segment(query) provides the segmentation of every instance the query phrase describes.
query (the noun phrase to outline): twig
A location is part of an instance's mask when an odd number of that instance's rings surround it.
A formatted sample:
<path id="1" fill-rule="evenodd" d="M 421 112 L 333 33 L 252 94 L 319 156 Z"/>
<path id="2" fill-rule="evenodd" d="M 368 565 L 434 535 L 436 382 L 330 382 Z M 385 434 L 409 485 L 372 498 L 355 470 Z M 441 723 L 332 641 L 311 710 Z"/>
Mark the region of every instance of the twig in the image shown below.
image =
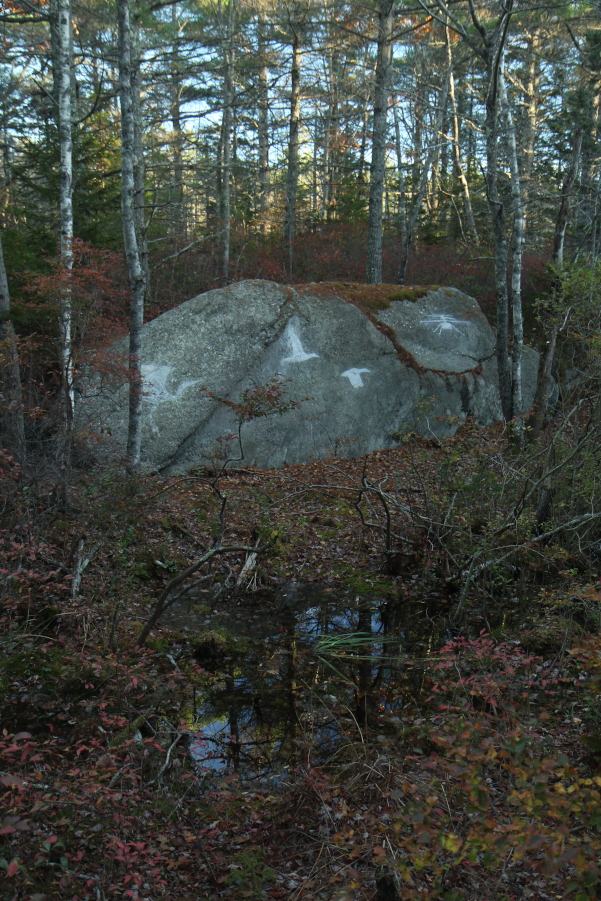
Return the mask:
<path id="1" fill-rule="evenodd" d="M 155 779 L 148 783 L 149 786 L 154 784 L 160 781 L 165 772 L 169 767 L 171 755 L 173 750 L 177 745 L 185 733 L 181 732 L 177 732 L 175 738 L 167 751 L 166 758 Z"/>
<path id="2" fill-rule="evenodd" d="M 138 647 L 143 647 L 152 629 L 162 614 L 181 596 L 186 593 L 185 591 L 173 596 L 174 590 L 180 587 L 189 577 L 193 575 L 206 563 L 218 555 L 239 552 L 251 553 L 255 552 L 259 553 L 265 550 L 266 546 L 258 548 L 245 545 L 222 545 L 221 540 L 223 536 L 224 526 L 223 516 L 226 498 L 224 498 L 220 517 L 220 533 L 214 546 L 180 574 L 171 579 L 158 598 L 145 625 L 139 634 L 136 643 Z"/>

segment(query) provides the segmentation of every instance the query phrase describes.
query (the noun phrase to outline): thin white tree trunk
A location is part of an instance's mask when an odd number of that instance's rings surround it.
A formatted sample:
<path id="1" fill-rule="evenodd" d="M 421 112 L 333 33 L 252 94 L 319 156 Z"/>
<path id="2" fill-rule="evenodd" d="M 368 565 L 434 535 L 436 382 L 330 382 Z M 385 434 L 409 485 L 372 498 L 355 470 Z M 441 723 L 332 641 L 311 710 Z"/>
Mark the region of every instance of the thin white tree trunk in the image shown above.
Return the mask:
<path id="1" fill-rule="evenodd" d="M 287 176 L 286 195 L 286 209 L 284 231 L 284 241 L 288 259 L 289 274 L 292 275 L 294 250 L 294 242 L 296 231 L 296 216 L 299 170 L 299 156 L 301 100 L 300 86 L 301 60 L 301 37 L 299 23 L 292 23 L 292 48 L 291 89 Z"/>
<path id="2" fill-rule="evenodd" d="M 394 6 L 393 0 L 380 0 L 378 16 L 378 34 L 373 121 L 372 150 L 367 236 L 366 269 L 366 284 L 377 284 L 382 282 L 383 208 L 383 194 L 385 175 L 387 118 L 389 77 L 392 64 L 393 44 Z"/>
<path id="3" fill-rule="evenodd" d="M 171 107 L 170 111 L 173 133 L 173 202 L 174 211 L 171 226 L 172 233 L 176 241 L 180 238 L 186 238 L 186 226 L 184 210 L 183 171 L 183 137 L 181 123 L 181 106 L 182 78 L 179 48 L 180 40 L 180 23 L 177 2 L 172 5 L 172 25 L 173 35 L 170 85 L 171 95 Z"/>
<path id="4" fill-rule="evenodd" d="M 129 0 L 117 0 L 119 35 L 119 74 L 121 117 L 122 163 L 122 180 L 121 203 L 124 243 L 132 298 L 130 308 L 129 367 L 129 416 L 127 446 L 127 456 L 130 466 L 135 467 L 139 465 L 141 452 L 141 414 L 143 383 L 141 368 L 142 334 L 145 287 L 145 279 L 141 263 L 136 231 L 135 212 L 134 147 L 135 142 L 132 85 L 132 53 Z"/>
<path id="5" fill-rule="evenodd" d="M 59 455 L 63 466 L 69 463 L 74 401 L 72 343 L 72 298 L 70 280 L 73 264 L 73 207 L 72 200 L 73 186 L 72 105 L 72 73 L 71 0 L 57 0 L 56 28 L 58 43 L 57 64 L 56 72 L 57 78 L 58 121 L 60 156 L 60 254 L 63 283 L 61 287 L 58 329 L 59 333 L 59 362 L 61 377 L 61 407 L 62 431 Z"/>
<path id="6" fill-rule="evenodd" d="M 499 72 L 499 96 L 506 129 L 506 140 L 511 178 L 511 190 L 513 207 L 512 262 L 511 285 L 512 337 L 512 408 L 514 417 L 519 417 L 523 411 L 522 392 L 523 322 L 521 287 L 522 264 L 525 235 L 525 221 L 521 187 L 515 126 L 508 98 L 503 68 Z M 520 426 L 519 432 L 523 433 Z"/>
<path id="7" fill-rule="evenodd" d="M 258 105 L 258 141 L 259 163 L 259 209 L 261 234 L 267 234 L 267 218 L 270 201 L 269 176 L 269 93 L 266 57 L 265 21 L 263 13 L 259 12 L 258 21 L 258 52 L 260 64 L 258 75 L 259 88 Z"/>
<path id="8" fill-rule="evenodd" d="M 322 194 L 320 215 L 322 220 L 326 219 L 329 200 L 330 141 L 332 105 L 330 100 L 328 106 L 328 110 L 324 125 L 324 145 L 322 161 Z"/>
<path id="9" fill-rule="evenodd" d="M 131 19 L 130 27 L 131 35 L 131 65 L 132 103 L 134 130 L 134 184 L 135 188 L 134 203 L 135 224 L 140 260 L 145 282 L 145 301 L 148 297 L 150 289 L 150 273 L 145 202 L 145 164 L 143 140 L 144 133 L 142 107 L 142 74 L 141 65 L 139 0 L 134 0 L 134 14 Z"/>
<path id="10" fill-rule="evenodd" d="M 222 284 L 227 286 L 229 279 L 230 252 L 231 238 L 231 177 L 232 139 L 234 68 L 234 45 L 233 41 L 234 33 L 235 13 L 234 0 L 229 0 L 227 8 L 227 17 L 224 50 L 223 118 L 222 125 L 223 158 L 222 185 Z"/>
<path id="11" fill-rule="evenodd" d="M 405 178 L 402 163 L 402 149 L 400 127 L 398 108 L 398 98 L 393 105 L 393 113 L 395 133 L 395 145 L 397 160 L 399 201 L 398 202 L 398 230 L 401 235 L 405 234 L 406 227 Z"/>
<path id="12" fill-rule="evenodd" d="M 532 175 L 534 167 L 534 154 L 539 115 L 540 99 L 541 56 L 540 51 L 540 33 L 536 27 L 528 35 L 527 70 L 527 77 L 524 101 L 523 159 L 522 170 L 522 191 L 525 219 L 527 215 L 529 197 L 532 185 Z"/>
<path id="13" fill-rule="evenodd" d="M 469 185 L 463 169 L 461 156 L 459 118 L 457 110 L 455 91 L 455 82 L 453 73 L 451 72 L 449 87 L 449 92 L 453 130 L 453 155 L 456 174 L 460 185 L 468 230 L 474 244 L 479 245 L 479 237 L 476 226 L 471 201 Z M 452 66 L 452 49 L 448 27 L 446 33 L 448 63 Z"/>

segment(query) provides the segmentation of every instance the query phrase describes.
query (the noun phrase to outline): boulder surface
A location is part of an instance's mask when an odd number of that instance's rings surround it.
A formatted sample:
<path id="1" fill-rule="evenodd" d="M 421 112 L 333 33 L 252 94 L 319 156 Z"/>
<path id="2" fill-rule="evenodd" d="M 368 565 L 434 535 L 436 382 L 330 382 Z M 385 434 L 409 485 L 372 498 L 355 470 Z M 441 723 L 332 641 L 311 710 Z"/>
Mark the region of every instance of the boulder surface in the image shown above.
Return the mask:
<path id="1" fill-rule="evenodd" d="M 482 426 L 501 419 L 495 351 L 495 334 L 474 299 L 452 288 L 406 289 L 374 285 L 378 302 L 370 302 L 369 288 L 363 286 L 363 302 L 341 287 L 311 285 L 297 290 L 266 281 L 245 281 L 197 296 L 143 326 L 143 372 L 146 384 L 143 401 L 142 468 L 178 474 L 197 466 L 211 465 L 223 454 L 266 469 L 328 456 L 355 456 L 394 445 L 406 433 L 442 437 L 452 435 L 469 414 Z M 77 426 L 107 435 L 113 448 L 125 449 L 128 411 L 127 387 L 121 379 L 88 373 L 78 385 Z M 282 391 L 275 413 L 240 423 L 234 406 L 246 390 L 272 384 Z M 538 353 L 527 348 L 523 363 L 524 410 L 532 404 L 538 369 Z M 112 347 L 112 356 L 124 366 L 129 344 L 125 338 Z"/>

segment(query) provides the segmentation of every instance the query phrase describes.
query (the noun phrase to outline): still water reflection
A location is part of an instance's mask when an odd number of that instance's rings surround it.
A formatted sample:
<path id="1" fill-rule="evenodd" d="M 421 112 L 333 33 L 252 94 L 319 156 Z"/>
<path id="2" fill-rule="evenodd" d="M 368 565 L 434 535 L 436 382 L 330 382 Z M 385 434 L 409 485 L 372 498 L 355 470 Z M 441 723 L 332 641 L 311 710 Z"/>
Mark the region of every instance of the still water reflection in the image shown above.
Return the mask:
<path id="1" fill-rule="evenodd" d="M 217 675 L 215 684 L 195 711 L 193 754 L 200 768 L 210 775 L 232 769 L 243 779 L 280 782 L 293 767 L 342 762 L 350 746 L 393 731 L 405 715 L 417 716 L 424 658 L 448 636 L 446 618 L 437 598 L 410 603 L 404 599 L 383 599 L 374 595 L 356 596 L 313 584 L 290 583 L 269 599 L 222 602 L 200 619 L 189 609 L 187 630 L 207 636 L 217 631 L 228 636 L 227 653 L 219 653 L 209 639 L 199 639 L 197 657 L 200 664 Z M 186 610 L 173 611 L 181 627 L 186 620 Z"/>

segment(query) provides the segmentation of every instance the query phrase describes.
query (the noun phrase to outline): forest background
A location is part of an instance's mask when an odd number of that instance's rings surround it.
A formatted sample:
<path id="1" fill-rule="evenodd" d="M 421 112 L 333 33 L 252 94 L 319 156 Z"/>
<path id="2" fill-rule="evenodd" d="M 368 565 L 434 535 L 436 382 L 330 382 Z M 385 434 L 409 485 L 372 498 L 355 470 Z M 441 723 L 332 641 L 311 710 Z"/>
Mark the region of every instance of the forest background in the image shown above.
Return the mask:
<path id="1" fill-rule="evenodd" d="M 195 4 L 158 2 L 131 6 L 131 69 L 134 200 L 137 233 L 150 316 L 205 289 L 245 276 L 295 281 L 348 280 L 373 282 L 452 283 L 489 302 L 495 288 L 491 191 L 498 191 L 508 227 L 520 218 L 520 241 L 525 241 L 525 291 L 535 296 L 568 201 L 574 210 L 567 231 L 569 259 L 598 254 L 599 13 L 596 4 L 575 3 L 483 9 L 474 19 L 468 5 L 293 3 L 279 7 L 248 3 Z M 24 289 L 24 273 L 49 273 L 59 252 L 61 172 L 66 166 L 64 145 L 72 141 L 72 196 L 73 234 L 90 248 L 119 251 L 122 247 L 120 74 L 117 17 L 111 6 L 70 6 L 58 2 L 53 6 L 7 3 L 2 13 L 2 218 L 5 261 L 20 332 L 39 329 L 40 314 Z M 490 185 L 490 105 L 494 104 L 498 186 Z M 502 73 L 502 98 L 490 97 L 492 79 Z M 60 13 L 73 20 L 61 43 Z M 66 94 L 70 104 L 69 129 L 61 116 Z"/>
<path id="2" fill-rule="evenodd" d="M 373 3 L 99 2 L 4 0 L 1 10 L 0 336 L 2 340 L 1 565 L 0 761 L 3 797 L 0 860 L 8 885 L 3 898 L 224 897 L 437 898 L 597 897 L 600 872 L 599 561 L 599 277 L 601 21 L 598 3 L 377 2 Z M 503 417 L 514 429 L 471 430 L 435 446 L 416 439 L 365 461 L 312 464 L 289 473 L 202 472 L 181 483 L 138 474 L 141 322 L 202 291 L 248 277 L 288 282 L 395 283 L 454 285 L 476 296 L 497 328 Z M 302 573 L 337 590 L 376 594 L 389 613 L 416 603 L 417 621 L 439 623 L 426 658 L 401 678 L 385 656 L 365 654 L 366 607 L 349 644 L 331 642 L 312 666 L 310 704 L 269 739 L 297 762 L 290 783 L 280 793 L 239 787 L 235 772 L 209 791 L 190 754 L 190 739 L 204 740 L 196 699 L 245 667 L 231 636 L 213 630 L 194 647 L 158 620 L 179 593 L 199 584 L 246 607 L 273 603 L 271 591 Z M 131 335 L 129 460 L 99 465 L 90 439 L 73 434 L 74 381 L 82 363 L 107 366 L 100 350 L 129 329 Z M 343 776 L 309 766 L 318 728 L 312 708 L 328 655 L 346 674 L 348 696 L 319 696 L 347 745 Z M 544 355 L 533 420 L 520 422 L 520 357 L 524 337 Z M 274 399 L 259 388 L 237 404 L 241 425 Z M 550 372 L 562 383 L 561 403 L 543 416 Z M 281 626 L 291 662 L 298 638 Z M 289 707 L 301 696 L 292 672 Z"/>

